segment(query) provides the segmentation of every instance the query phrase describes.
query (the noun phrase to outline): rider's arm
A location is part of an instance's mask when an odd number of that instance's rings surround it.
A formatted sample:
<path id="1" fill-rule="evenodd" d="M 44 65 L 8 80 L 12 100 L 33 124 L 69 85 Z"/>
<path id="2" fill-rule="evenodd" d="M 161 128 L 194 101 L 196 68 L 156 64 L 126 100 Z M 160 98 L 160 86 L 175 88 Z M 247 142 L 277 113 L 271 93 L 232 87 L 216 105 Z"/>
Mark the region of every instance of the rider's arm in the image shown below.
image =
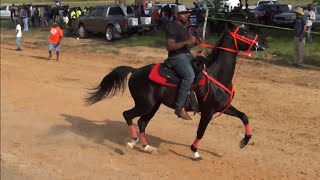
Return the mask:
<path id="1" fill-rule="evenodd" d="M 168 38 L 167 40 L 166 47 L 168 51 L 173 51 L 181 48 L 187 45 L 190 48 L 195 46 L 196 40 L 193 36 L 191 38 L 185 41 L 177 43 L 176 42 L 174 39 Z"/>
<path id="2" fill-rule="evenodd" d="M 168 51 L 173 51 L 181 48 L 187 45 L 188 45 L 189 41 L 189 40 L 183 42 L 175 43 L 177 42 L 173 39 L 167 39 L 166 47 Z"/>

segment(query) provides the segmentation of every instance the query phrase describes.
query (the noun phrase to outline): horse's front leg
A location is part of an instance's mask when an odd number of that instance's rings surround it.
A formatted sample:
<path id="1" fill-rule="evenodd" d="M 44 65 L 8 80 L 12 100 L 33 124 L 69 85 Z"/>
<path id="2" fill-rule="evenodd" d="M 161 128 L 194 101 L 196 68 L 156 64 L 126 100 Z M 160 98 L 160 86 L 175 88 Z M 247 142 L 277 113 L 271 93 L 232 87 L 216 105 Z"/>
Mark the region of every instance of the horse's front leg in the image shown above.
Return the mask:
<path id="1" fill-rule="evenodd" d="M 193 160 L 197 161 L 202 160 L 202 158 L 199 153 L 198 150 L 198 148 L 200 144 L 200 142 L 210 121 L 211 121 L 212 117 L 215 112 L 213 111 L 209 111 L 211 112 L 202 112 L 201 114 L 201 118 L 198 127 L 197 134 L 196 138 L 191 146 L 191 150 L 193 151 L 194 156 Z"/>
<path id="2" fill-rule="evenodd" d="M 224 113 L 231 116 L 237 117 L 241 119 L 245 127 L 245 134 L 244 138 L 240 141 L 240 145 L 239 143 L 240 148 L 244 148 L 248 143 L 252 136 L 250 124 L 249 126 L 249 120 L 245 113 L 241 112 L 231 105 L 230 105 Z"/>

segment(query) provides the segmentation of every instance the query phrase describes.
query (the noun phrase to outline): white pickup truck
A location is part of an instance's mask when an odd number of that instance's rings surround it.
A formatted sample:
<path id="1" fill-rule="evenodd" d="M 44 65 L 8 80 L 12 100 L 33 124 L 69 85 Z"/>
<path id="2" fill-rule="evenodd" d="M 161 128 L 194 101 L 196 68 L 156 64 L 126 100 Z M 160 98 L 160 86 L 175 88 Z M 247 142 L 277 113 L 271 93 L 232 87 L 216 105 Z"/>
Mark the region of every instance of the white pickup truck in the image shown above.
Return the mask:
<path id="1" fill-rule="evenodd" d="M 5 5 L 1 5 L 0 12 L 0 18 L 1 20 L 4 19 L 8 20 L 11 19 L 11 14 L 10 9 L 11 11 L 11 6 Z"/>

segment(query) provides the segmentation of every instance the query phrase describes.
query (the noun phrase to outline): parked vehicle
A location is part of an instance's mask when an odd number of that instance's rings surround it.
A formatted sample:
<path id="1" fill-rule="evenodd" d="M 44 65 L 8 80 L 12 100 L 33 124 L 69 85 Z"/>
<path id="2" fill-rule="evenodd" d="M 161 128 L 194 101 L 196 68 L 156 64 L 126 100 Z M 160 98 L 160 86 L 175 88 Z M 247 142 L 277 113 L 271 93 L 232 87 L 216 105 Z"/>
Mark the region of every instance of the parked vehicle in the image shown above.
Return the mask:
<path id="1" fill-rule="evenodd" d="M 294 11 L 293 10 L 291 11 L 286 13 L 282 13 L 275 15 L 274 22 L 277 25 L 282 26 L 286 26 L 293 27 L 294 20 L 296 17 L 296 15 Z M 313 9 L 316 15 L 316 20 L 313 21 L 313 27 L 320 27 L 320 5 L 317 5 L 316 7 L 315 5 Z M 307 6 L 301 6 L 305 11 L 307 8 Z M 305 17 L 306 19 L 308 18 L 306 17 Z"/>
<path id="2" fill-rule="evenodd" d="M 238 0 L 223 0 L 222 3 L 222 5 L 230 11 L 234 10 L 233 9 L 239 5 L 240 1 Z"/>
<path id="3" fill-rule="evenodd" d="M 78 24 L 79 30 L 78 30 L 80 38 L 86 38 L 89 33 L 104 33 L 107 40 L 110 41 L 114 40 L 115 38 L 119 38 L 126 34 L 136 31 L 137 27 L 128 25 L 128 18 L 134 17 L 134 9 L 130 6 L 127 7 L 127 11 L 128 17 L 125 17 L 119 5 L 98 5 L 91 8 L 89 12 L 83 17 L 79 18 Z"/>
<path id="4" fill-rule="evenodd" d="M 11 6 L 3 5 L 5 6 L 1 6 L 0 11 L 0 19 L 3 20 L 7 20 L 11 19 L 11 12 L 10 12 L 12 7 Z"/>
<path id="5" fill-rule="evenodd" d="M 258 3 L 252 6 L 248 6 L 248 10 L 249 9 L 253 10 L 254 9 L 258 6 L 264 4 L 281 4 L 276 0 L 259 0 Z M 290 5 L 288 5 L 290 10 L 292 9 L 292 6 Z"/>
<path id="6" fill-rule="evenodd" d="M 127 6 L 127 12 L 128 16 L 125 17 L 119 5 L 98 5 L 91 8 L 89 12 L 84 16 L 80 17 L 78 21 L 78 33 L 81 38 L 85 38 L 91 33 L 101 33 L 105 34 L 106 40 L 111 41 L 133 33 L 144 33 L 145 31 L 152 30 L 155 25 L 151 23 L 151 17 L 140 17 L 140 21 L 138 18 L 135 18 L 134 8 L 131 6 Z"/>
<path id="7" fill-rule="evenodd" d="M 287 4 L 264 4 L 257 6 L 254 10 L 250 11 L 255 14 L 256 18 L 257 19 L 259 23 L 264 24 L 273 24 L 273 20 L 275 16 L 275 15 L 286 12 L 290 12 L 289 7 Z"/>
<path id="8" fill-rule="evenodd" d="M 162 8 L 167 5 L 169 5 L 169 7 L 173 9 L 177 4 L 170 3 L 168 4 L 155 4 L 150 8 L 145 9 L 144 11 L 146 15 L 150 15 L 154 10 L 158 10 L 159 14 L 161 10 L 161 8 Z"/>

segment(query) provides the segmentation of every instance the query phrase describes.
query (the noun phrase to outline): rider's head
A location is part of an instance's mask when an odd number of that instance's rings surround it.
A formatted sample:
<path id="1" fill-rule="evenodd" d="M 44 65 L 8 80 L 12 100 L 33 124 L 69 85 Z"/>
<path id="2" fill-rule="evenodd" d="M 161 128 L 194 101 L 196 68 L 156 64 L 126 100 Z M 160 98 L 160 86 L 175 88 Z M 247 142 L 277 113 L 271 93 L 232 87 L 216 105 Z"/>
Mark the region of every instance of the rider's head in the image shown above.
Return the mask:
<path id="1" fill-rule="evenodd" d="M 191 12 L 187 10 L 185 6 L 183 5 L 177 5 L 176 7 L 175 5 L 174 12 L 175 16 L 177 21 L 182 22 L 180 23 L 185 24 L 189 21 L 189 17 Z"/>

